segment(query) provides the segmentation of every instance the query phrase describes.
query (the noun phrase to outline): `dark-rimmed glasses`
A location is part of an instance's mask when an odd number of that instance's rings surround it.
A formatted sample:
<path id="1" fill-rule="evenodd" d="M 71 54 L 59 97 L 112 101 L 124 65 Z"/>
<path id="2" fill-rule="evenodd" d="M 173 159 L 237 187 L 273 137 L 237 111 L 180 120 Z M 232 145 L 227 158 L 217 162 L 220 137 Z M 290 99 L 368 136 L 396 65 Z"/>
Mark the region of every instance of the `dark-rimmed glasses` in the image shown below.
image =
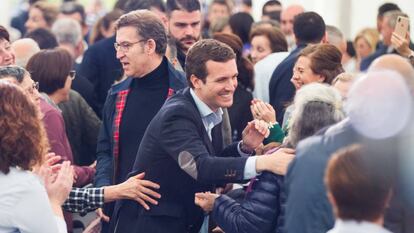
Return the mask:
<path id="1" fill-rule="evenodd" d="M 146 42 L 148 40 L 143 39 L 141 40 L 140 40 L 136 42 L 123 42 L 119 43 L 115 42 L 114 45 L 115 50 L 117 51 L 128 52 L 130 48 L 134 45 L 142 42 Z"/>
<path id="2" fill-rule="evenodd" d="M 69 73 L 69 77 L 73 80 L 74 80 L 76 75 L 76 71 L 75 70 L 71 70 Z"/>

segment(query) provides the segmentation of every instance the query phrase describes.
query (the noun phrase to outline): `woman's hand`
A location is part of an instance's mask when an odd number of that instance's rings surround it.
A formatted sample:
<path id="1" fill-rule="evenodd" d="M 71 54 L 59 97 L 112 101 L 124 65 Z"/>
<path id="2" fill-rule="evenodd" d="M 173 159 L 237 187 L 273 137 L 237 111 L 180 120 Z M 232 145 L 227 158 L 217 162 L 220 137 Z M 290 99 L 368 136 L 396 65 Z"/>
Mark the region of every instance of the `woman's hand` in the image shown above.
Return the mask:
<path id="1" fill-rule="evenodd" d="M 252 114 L 255 120 L 256 119 L 263 120 L 263 121 L 274 124 L 275 122 L 276 124 L 276 113 L 272 106 L 269 104 L 257 99 L 253 99 L 255 100 L 252 100 L 251 106 L 250 106 Z"/>

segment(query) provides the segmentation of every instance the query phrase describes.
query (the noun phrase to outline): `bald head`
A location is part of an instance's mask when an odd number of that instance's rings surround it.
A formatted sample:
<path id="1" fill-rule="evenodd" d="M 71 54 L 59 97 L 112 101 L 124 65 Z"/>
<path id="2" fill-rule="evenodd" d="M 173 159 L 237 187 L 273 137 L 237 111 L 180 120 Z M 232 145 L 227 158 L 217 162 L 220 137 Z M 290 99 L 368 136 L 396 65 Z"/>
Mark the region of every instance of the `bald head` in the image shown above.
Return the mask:
<path id="1" fill-rule="evenodd" d="M 36 53 L 40 51 L 40 49 L 38 45 L 33 39 L 29 38 L 25 38 L 14 41 L 11 45 L 15 53 L 16 60 L 15 64 L 21 67 L 25 67 L 29 59 Z"/>
<path id="2" fill-rule="evenodd" d="M 388 54 L 380 57 L 374 60 L 370 67 L 368 71 L 382 70 L 386 69 L 395 71 L 402 75 L 405 80 L 409 86 L 413 94 L 414 94 L 414 69 L 408 61 L 404 58 L 398 55 L 392 54 Z"/>
<path id="3" fill-rule="evenodd" d="M 291 5 L 286 8 L 282 10 L 281 15 L 281 28 L 282 32 L 286 35 L 292 35 L 293 33 L 293 24 L 294 18 L 295 16 L 304 12 L 304 8 L 300 5 Z"/>

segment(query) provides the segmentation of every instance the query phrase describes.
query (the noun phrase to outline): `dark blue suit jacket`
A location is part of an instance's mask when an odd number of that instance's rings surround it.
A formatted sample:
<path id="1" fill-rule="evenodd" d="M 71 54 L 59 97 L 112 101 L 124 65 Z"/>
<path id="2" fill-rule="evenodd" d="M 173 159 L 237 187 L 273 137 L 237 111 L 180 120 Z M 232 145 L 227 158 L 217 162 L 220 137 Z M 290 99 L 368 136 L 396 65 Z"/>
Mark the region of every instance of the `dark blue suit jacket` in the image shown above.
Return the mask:
<path id="1" fill-rule="evenodd" d="M 149 232 L 154 233 L 158 232 L 173 233 L 198 232 L 202 224 L 204 215 L 201 209 L 194 204 L 194 196 L 195 192 L 212 191 L 214 183 L 223 182 L 227 183 L 242 181 L 246 159 L 241 157 L 237 150 L 237 144 L 232 144 L 220 153 L 216 152 L 203 125 L 200 114 L 190 93 L 189 88 L 186 88 L 169 99 L 150 123 L 142 140 L 133 169 L 133 175 L 145 171 L 145 179 L 158 183 L 160 187 L 159 191 L 161 198 L 158 205 L 152 205 L 149 211 L 144 210 L 136 201 L 123 201 L 120 205 L 119 214 L 115 213 L 117 220 L 115 232 Z"/>
<path id="2" fill-rule="evenodd" d="M 269 83 L 269 101 L 271 105 L 272 105 L 276 112 L 277 120 L 280 124 L 283 122 L 284 113 L 287 106 L 292 101 L 296 91 L 294 86 L 290 81 L 293 75 L 293 68 L 299 54 L 302 49 L 306 47 L 306 44 L 299 44 L 297 48 L 290 53 L 277 67 L 273 73 Z"/>

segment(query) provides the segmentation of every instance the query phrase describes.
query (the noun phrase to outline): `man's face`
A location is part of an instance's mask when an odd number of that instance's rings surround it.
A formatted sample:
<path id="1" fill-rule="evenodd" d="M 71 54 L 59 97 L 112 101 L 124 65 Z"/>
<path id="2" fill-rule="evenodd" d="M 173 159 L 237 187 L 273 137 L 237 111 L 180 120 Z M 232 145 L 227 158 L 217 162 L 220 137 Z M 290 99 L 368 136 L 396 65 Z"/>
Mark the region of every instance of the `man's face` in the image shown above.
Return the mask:
<path id="1" fill-rule="evenodd" d="M 120 61 L 124 70 L 125 75 L 132 77 L 142 77 L 145 73 L 145 66 L 147 57 L 145 56 L 144 47 L 147 41 L 143 40 L 138 34 L 136 28 L 130 26 L 126 26 L 128 27 L 123 27 L 117 30 L 116 37 L 116 43 L 120 46 L 117 50 L 116 56 Z"/>
<path id="2" fill-rule="evenodd" d="M 293 24 L 295 15 L 290 11 L 282 11 L 281 16 L 281 28 L 282 32 L 286 35 L 292 35 L 293 33 Z"/>
<path id="3" fill-rule="evenodd" d="M 12 50 L 10 42 L 4 39 L 0 39 L 0 66 L 6 66 L 15 64 L 15 55 L 13 50 Z"/>
<path id="4" fill-rule="evenodd" d="M 195 43 L 200 39 L 201 23 L 201 14 L 200 10 L 189 12 L 182 10 L 175 10 L 171 12 L 168 24 L 169 32 L 170 34 L 177 42 L 178 47 L 184 52 L 187 53 L 188 49 Z"/>
<path id="5" fill-rule="evenodd" d="M 385 16 L 382 22 L 381 30 L 380 32 L 383 38 L 383 40 L 384 44 L 388 46 L 391 45 L 391 40 L 392 34 L 394 30 L 394 28 L 391 28 L 389 25 L 389 18 Z"/>
<path id="6" fill-rule="evenodd" d="M 207 77 L 206 78 L 205 83 L 200 79 L 192 78 L 192 82 L 194 86 L 194 90 L 198 97 L 214 111 L 215 111 L 219 108 L 227 108 L 232 106 L 233 100 L 233 95 L 235 90 L 237 86 L 237 77 L 238 73 L 235 58 L 226 62 L 217 62 L 210 60 L 206 62 Z"/>

